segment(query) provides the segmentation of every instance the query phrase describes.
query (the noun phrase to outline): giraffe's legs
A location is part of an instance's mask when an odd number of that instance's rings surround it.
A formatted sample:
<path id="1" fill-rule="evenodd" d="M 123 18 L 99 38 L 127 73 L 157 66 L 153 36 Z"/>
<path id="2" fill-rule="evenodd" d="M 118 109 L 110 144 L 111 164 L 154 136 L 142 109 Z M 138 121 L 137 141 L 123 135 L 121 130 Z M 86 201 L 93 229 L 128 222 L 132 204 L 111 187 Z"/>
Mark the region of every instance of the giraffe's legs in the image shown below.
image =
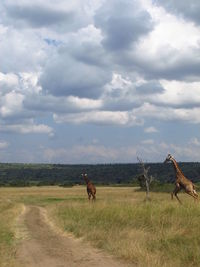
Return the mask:
<path id="1" fill-rule="evenodd" d="M 91 197 L 91 193 L 88 193 L 88 199 L 90 202 Z"/>
<path id="2" fill-rule="evenodd" d="M 196 192 L 196 194 L 192 192 L 188 191 L 190 192 L 185 192 L 191 196 L 196 200 L 198 200 L 198 196 Z"/>
<path id="3" fill-rule="evenodd" d="M 175 196 L 179 202 L 181 204 L 182 204 L 178 196 L 177 197 L 177 193 L 181 190 L 181 188 L 179 184 L 176 184 L 176 186 L 174 190 L 171 194 L 171 198 L 173 199 L 173 195 L 175 195 Z"/>
<path id="4" fill-rule="evenodd" d="M 194 188 L 193 189 L 193 193 L 196 199 L 198 199 L 198 194 Z"/>
<path id="5" fill-rule="evenodd" d="M 176 197 L 180 204 L 182 204 L 182 203 L 177 195 L 177 193 L 175 193 L 175 197 Z"/>
<path id="6" fill-rule="evenodd" d="M 96 199 L 96 198 L 95 194 L 92 194 L 93 199 L 91 200 L 95 201 Z"/>
<path id="7" fill-rule="evenodd" d="M 171 194 L 171 198 L 173 201 L 173 195 L 177 194 L 180 190 L 180 186 L 177 182 L 177 184 L 174 185 L 176 185 L 175 188 Z"/>

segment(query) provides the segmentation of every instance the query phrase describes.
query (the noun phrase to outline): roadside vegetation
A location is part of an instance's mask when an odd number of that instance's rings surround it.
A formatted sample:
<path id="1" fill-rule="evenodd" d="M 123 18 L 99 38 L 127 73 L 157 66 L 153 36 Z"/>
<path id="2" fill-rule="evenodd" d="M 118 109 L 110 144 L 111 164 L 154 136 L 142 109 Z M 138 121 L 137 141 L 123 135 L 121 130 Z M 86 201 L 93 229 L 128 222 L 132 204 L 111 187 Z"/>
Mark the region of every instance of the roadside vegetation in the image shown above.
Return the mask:
<path id="1" fill-rule="evenodd" d="M 0 199 L 0 266 L 3 267 L 17 267 L 17 265 L 15 261 L 15 255 L 16 249 L 15 251 L 16 246 L 15 229 L 15 225 L 16 219 L 20 212 L 20 206 L 17 204 L 9 200 L 4 199 Z"/>

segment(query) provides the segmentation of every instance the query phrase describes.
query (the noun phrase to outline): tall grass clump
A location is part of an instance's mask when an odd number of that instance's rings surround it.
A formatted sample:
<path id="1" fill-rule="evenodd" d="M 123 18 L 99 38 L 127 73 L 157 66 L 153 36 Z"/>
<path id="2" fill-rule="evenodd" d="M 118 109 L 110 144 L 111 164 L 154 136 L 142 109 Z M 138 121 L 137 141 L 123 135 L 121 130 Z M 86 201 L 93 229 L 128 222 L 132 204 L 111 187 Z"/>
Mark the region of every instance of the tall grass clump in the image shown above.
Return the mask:
<path id="1" fill-rule="evenodd" d="M 115 202 L 115 197 L 103 198 L 92 204 L 85 201 L 67 201 L 56 205 L 56 209 L 53 211 L 63 229 L 71 232 L 78 237 L 82 237 L 90 242 L 97 247 L 106 250 L 116 256 L 132 262 L 140 266 L 200 266 L 200 255 L 199 251 L 200 243 L 200 204 L 194 203 L 189 199 L 185 198 L 185 202 L 182 206 L 174 201 L 170 201 L 169 195 L 164 194 L 154 193 L 152 197 L 152 201 L 148 203 L 142 201 L 142 193 L 135 193 L 134 202 L 129 193 L 124 199 L 121 195 Z"/>

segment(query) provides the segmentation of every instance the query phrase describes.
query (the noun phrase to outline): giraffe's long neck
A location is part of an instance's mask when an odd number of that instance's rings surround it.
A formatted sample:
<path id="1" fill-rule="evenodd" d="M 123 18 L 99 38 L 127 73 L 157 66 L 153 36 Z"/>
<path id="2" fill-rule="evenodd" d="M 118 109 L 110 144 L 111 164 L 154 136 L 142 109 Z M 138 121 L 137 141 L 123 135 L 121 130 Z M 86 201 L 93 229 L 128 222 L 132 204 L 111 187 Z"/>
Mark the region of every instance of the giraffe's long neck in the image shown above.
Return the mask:
<path id="1" fill-rule="evenodd" d="M 180 174 L 182 174 L 183 176 L 183 174 L 177 163 L 175 159 L 170 160 L 172 161 L 175 171 L 177 175 Z"/>
<path id="2" fill-rule="evenodd" d="M 86 176 L 84 176 L 84 178 L 87 185 L 90 181 L 88 177 Z"/>

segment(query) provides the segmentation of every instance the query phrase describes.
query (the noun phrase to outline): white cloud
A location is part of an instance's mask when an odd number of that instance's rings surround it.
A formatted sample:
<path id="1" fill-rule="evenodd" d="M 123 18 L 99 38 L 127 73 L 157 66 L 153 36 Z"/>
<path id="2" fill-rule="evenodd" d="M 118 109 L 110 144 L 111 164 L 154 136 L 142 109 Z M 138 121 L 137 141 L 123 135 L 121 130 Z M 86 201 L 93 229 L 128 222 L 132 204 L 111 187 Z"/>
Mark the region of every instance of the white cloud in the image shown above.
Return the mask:
<path id="1" fill-rule="evenodd" d="M 20 91 L 22 91 L 26 94 L 31 93 L 39 94 L 42 90 L 42 88 L 38 85 L 38 81 L 40 74 L 41 73 L 35 72 L 21 72 L 23 73 L 19 73 L 19 81 Z"/>
<path id="2" fill-rule="evenodd" d="M 3 96 L 0 102 L 1 104 L 0 110 L 0 114 L 3 118 L 15 115 L 20 112 L 22 112 L 22 108 L 24 97 L 25 96 L 19 93 L 14 92 L 16 91 L 12 91 L 7 94 Z"/>
<path id="3" fill-rule="evenodd" d="M 8 147 L 9 145 L 9 143 L 5 141 L 1 141 L 0 139 L 0 149 L 3 149 Z"/>
<path id="4" fill-rule="evenodd" d="M 155 133 L 159 131 L 153 126 L 151 126 L 144 129 L 145 134 L 146 133 Z"/>
<path id="5" fill-rule="evenodd" d="M 4 125 L 0 125 L 0 132 L 10 132 L 24 134 L 36 133 L 39 134 L 48 134 L 49 136 L 53 136 L 53 129 L 47 125 L 41 124 L 27 123 L 25 124 L 20 124 Z"/>
<path id="6" fill-rule="evenodd" d="M 8 27 L 5 32 L 1 35 L 0 40 L 0 46 L 1 68 L 1 72 L 6 73 L 32 72 L 40 70 L 41 66 L 44 62 L 48 53 L 48 48 L 46 43 L 42 40 L 38 34 L 33 34 L 33 32 L 28 30 L 24 31 L 19 31 L 10 27 Z"/>
<path id="7" fill-rule="evenodd" d="M 45 1 L 38 0 L 31 4 L 30 1 L 10 1 L 3 1 L 1 8 L 3 12 L 3 22 L 7 25 L 11 25 L 17 28 L 48 28 L 52 29 L 56 31 L 64 32 L 68 31 L 75 31 L 80 28 L 87 25 L 91 20 L 90 14 L 93 9 L 98 8 L 94 5 L 90 5 L 90 9 L 87 3 L 90 1 L 85 1 L 75 0 L 72 2 L 67 2 L 62 0 L 58 0 L 56 3 L 52 1 Z"/>
<path id="8" fill-rule="evenodd" d="M 200 119 L 199 115 L 200 111 L 200 107 L 196 107 L 188 109 L 186 108 L 180 108 L 164 107 L 158 106 L 148 103 L 144 103 L 142 106 L 133 110 L 133 115 L 139 119 L 140 118 L 152 118 L 164 121 L 184 121 L 189 123 L 198 124 L 200 123 Z"/>
<path id="9" fill-rule="evenodd" d="M 195 161 L 199 161 L 200 148 L 199 144 L 199 140 L 193 139 L 194 140 L 189 140 L 182 145 L 180 142 L 175 143 L 167 142 L 156 142 L 151 145 L 145 146 L 146 145 L 140 147 L 140 150 L 138 149 L 139 152 L 142 157 L 148 159 L 148 161 L 151 161 L 164 162 L 164 161 L 166 157 L 169 153 L 173 155 L 176 159 L 178 161 L 188 161 L 190 162 Z"/>
<path id="10" fill-rule="evenodd" d="M 103 163 L 107 162 L 111 163 L 122 162 L 136 162 L 138 154 L 142 159 L 148 162 L 164 162 L 165 159 L 168 153 L 170 153 L 179 161 L 199 161 L 200 146 L 195 146 L 188 141 L 184 146 L 179 144 L 160 142 L 156 142 L 152 140 L 143 140 L 148 142 L 142 142 L 136 145 L 112 147 L 113 146 L 106 146 L 98 144 L 84 145 L 78 145 L 67 148 L 42 148 L 41 150 L 43 161 L 48 162 L 52 162 L 71 163 L 75 162 L 84 163 L 90 162 L 91 163 Z"/>
<path id="11" fill-rule="evenodd" d="M 176 16 L 177 12 L 169 13 L 169 9 L 165 9 L 156 5 L 151 0 L 131 1 L 78 0 L 72 1 L 58 0 L 58 2 L 37 0 L 32 3 L 26 0 L 2 0 L 0 4 L 0 55 L 1 61 L 0 84 L 0 131 L 22 134 L 45 134 L 51 137 L 54 133 L 54 122 L 63 124 L 63 128 L 57 125 L 57 129 L 61 128 L 66 131 L 65 124 L 81 124 L 81 129 L 84 124 L 103 125 L 121 127 L 128 126 L 127 135 L 139 125 L 144 128 L 138 142 L 142 152 L 149 157 L 156 159 L 164 156 L 160 154 L 170 149 L 181 156 L 181 151 L 190 153 L 191 147 L 195 147 L 196 156 L 199 144 L 198 134 L 194 133 L 196 124 L 200 124 L 200 57 L 200 29 L 195 18 L 196 25 L 185 19 L 189 13 L 180 10 L 184 17 Z M 189 123 L 193 130 L 190 142 L 182 146 L 162 141 L 157 148 L 156 140 L 146 139 L 146 133 L 157 133 L 160 141 L 163 133 L 159 128 L 162 121 L 162 126 L 169 121 L 184 123 L 186 128 Z M 88 161 L 92 159 L 92 155 L 96 155 L 95 160 L 102 159 L 109 160 L 106 154 L 114 161 L 120 160 L 120 152 L 128 159 L 128 153 L 133 156 L 135 152 L 132 146 L 129 152 L 127 147 L 122 145 L 118 150 L 112 147 L 108 148 L 99 142 L 93 142 L 92 146 L 68 148 L 74 156 L 74 160 L 79 159 L 77 155 L 87 150 Z M 57 158 L 49 152 L 49 158 L 60 159 L 62 155 L 67 156 L 67 151 L 57 148 Z M 191 3 L 187 9 L 191 11 Z M 175 136 L 177 143 L 180 138 Z M 143 125 L 157 125 L 148 127 Z M 99 135 L 97 139 L 102 140 Z"/>
<path id="12" fill-rule="evenodd" d="M 98 65 L 95 61 L 91 62 L 87 56 L 85 60 L 78 58 L 72 57 L 69 53 L 69 49 L 67 46 L 63 46 L 47 63 L 40 78 L 40 82 L 44 90 L 50 94 L 57 96 L 74 96 L 90 98 L 97 98 L 101 95 L 103 91 L 103 87 L 110 81 L 112 77 L 112 73 L 108 66 L 103 67 Z"/>
<path id="13" fill-rule="evenodd" d="M 167 1 L 159 0 L 155 0 L 157 1 L 153 2 L 164 7 L 169 12 L 182 17 L 187 20 L 189 20 L 196 23 L 198 26 L 200 22 L 199 14 L 200 12 L 200 4 L 198 0 L 192 0 L 188 3 L 189 2 L 185 0 L 179 1 L 175 1 L 171 0 Z"/>
<path id="14" fill-rule="evenodd" d="M 158 79 L 165 78 L 171 80 L 175 79 L 176 80 L 190 79 L 199 80 L 199 75 L 198 66 L 200 66 L 200 61 L 198 56 L 200 48 L 200 29 L 193 24 L 185 21 L 178 17 L 169 14 L 163 9 L 151 5 L 148 10 L 155 20 L 155 27 L 152 31 L 138 42 L 136 47 L 135 47 L 127 53 L 126 61 L 122 60 L 123 63 L 129 62 L 129 66 L 132 61 L 132 66 L 140 71 L 141 75 L 150 78 Z"/>
<path id="15" fill-rule="evenodd" d="M 198 138 L 195 137 L 191 138 L 191 139 L 189 143 L 190 144 L 196 146 L 200 146 L 200 140 Z"/>
<path id="16" fill-rule="evenodd" d="M 145 139 L 147 140 L 142 140 L 141 143 L 145 145 L 150 145 L 154 144 L 154 140 L 152 139 Z"/>
<path id="17" fill-rule="evenodd" d="M 13 87 L 16 87 L 18 84 L 18 76 L 16 74 L 12 73 L 8 73 L 4 74 L 5 73 L 0 72 L 0 81 L 1 93 L 0 91 L 1 95 L 5 91 L 13 90 Z"/>
<path id="18" fill-rule="evenodd" d="M 96 99 L 81 98 L 73 96 L 69 96 L 67 99 L 72 105 L 78 109 L 83 110 L 97 109 L 101 108 L 102 104 L 102 103 L 101 99 L 94 100 Z"/>
<path id="19" fill-rule="evenodd" d="M 119 53 L 120 51 L 130 49 L 133 43 L 137 41 L 140 37 L 146 34 L 152 30 L 153 26 L 152 19 L 148 12 L 143 7 L 139 1 L 114 0 L 116 1 L 109 0 L 111 1 L 105 1 L 101 7 L 97 11 L 95 15 L 95 26 L 101 29 L 103 37 L 102 43 L 105 49 L 112 53 L 114 52 Z"/>
<path id="20" fill-rule="evenodd" d="M 143 120 L 138 120 L 136 116 L 131 112 L 109 111 L 92 111 L 90 112 L 86 112 L 67 114 L 64 115 L 60 114 L 54 114 L 54 120 L 58 123 L 65 123 L 70 122 L 76 124 L 88 123 L 104 125 L 119 125 L 123 126 L 130 125 L 139 125 L 143 124 Z"/>
<path id="21" fill-rule="evenodd" d="M 163 104 L 171 106 L 199 106 L 200 104 L 200 82 L 191 82 L 177 81 L 173 81 L 161 80 L 161 83 L 165 89 L 165 91 L 154 99 L 151 101 L 160 105 Z"/>
<path id="22" fill-rule="evenodd" d="M 148 61 L 143 72 L 148 77 L 148 66 L 156 71 L 160 69 L 167 71 L 169 66 L 176 66 L 176 61 L 185 57 L 192 60 L 196 60 L 195 51 L 199 52 L 199 29 L 194 25 L 167 13 L 163 8 L 152 5 L 150 1 L 142 1 L 136 4 L 137 10 L 131 11 L 129 15 L 134 16 L 145 10 L 146 18 L 150 19 L 148 13 L 152 16 L 154 23 L 154 29 L 142 36 L 136 44 L 127 51 L 128 55 L 133 55 L 129 60 L 125 57 L 125 65 L 119 64 L 121 54 L 112 55 L 102 47 L 102 42 L 105 37 L 102 33 L 105 29 L 98 30 L 93 24 L 92 16 L 97 16 L 101 26 L 110 22 L 101 21 L 100 16 L 108 11 L 112 6 L 116 7 L 109 16 L 113 18 L 122 10 L 116 8 L 121 5 L 125 8 L 130 4 L 118 1 L 117 4 L 113 2 L 108 4 L 102 1 L 94 3 L 90 1 L 76 1 L 71 4 L 64 1 L 59 1 L 56 11 L 74 12 L 78 6 L 77 14 L 88 14 L 90 23 L 76 30 L 70 33 L 66 30 L 62 36 L 56 35 L 58 31 L 49 24 L 48 29 L 40 28 L 31 31 L 27 28 L 20 31 L 7 26 L 2 28 L 3 40 L 1 50 L 6 61 L 3 65 L 9 73 L 0 75 L 0 82 L 9 94 L 8 88 L 15 87 L 15 94 L 21 94 L 18 104 L 11 100 L 9 95 L 3 97 L 7 99 L 1 107 L 1 113 L 4 117 L 24 111 L 28 114 L 31 110 L 30 116 L 39 112 L 45 112 L 64 113 L 58 116 L 60 121 L 69 121 L 79 123 L 90 122 L 124 125 L 141 123 L 141 118 L 148 118 L 151 114 L 144 114 L 142 102 L 153 103 L 157 111 L 161 110 L 161 116 L 152 115 L 153 118 L 165 119 L 165 110 L 159 107 L 162 103 L 170 107 L 176 105 L 183 106 L 183 110 L 171 109 L 170 113 L 177 119 L 186 120 L 192 117 L 192 121 L 197 121 L 192 114 L 196 111 L 191 109 L 191 116 L 184 107 L 190 105 L 199 105 L 199 82 L 188 83 L 184 82 L 161 80 L 146 80 L 138 74 L 137 63 L 140 69 L 143 60 Z M 20 6 L 22 10 L 33 7 L 28 1 L 8 1 L 5 5 L 7 11 L 16 9 L 16 15 Z M 37 0 L 34 5 L 40 7 L 51 15 L 55 6 L 51 1 L 43 2 Z M 62 45 L 57 47 L 44 42 L 45 35 L 62 39 Z M 73 113 L 84 110 L 95 110 L 94 114 L 84 113 Z M 39 73 L 42 73 L 41 83 L 42 87 L 38 85 Z M 24 14 L 23 20 L 35 19 Z M 143 116 L 137 113 L 137 109 L 140 105 L 138 109 L 143 111 Z M 106 33 L 113 34 L 106 27 Z M 120 24 L 125 19 L 122 15 Z M 15 59 L 15 64 L 8 59 Z M 16 47 L 11 49 L 14 42 Z M 133 70 L 130 63 L 135 65 Z M 114 72 L 112 80 L 110 74 Z M 32 12 L 35 16 L 40 14 Z M 48 94 L 53 93 L 54 97 Z M 65 94 L 65 97 L 58 96 Z M 107 41 L 111 37 L 107 36 Z M 52 40 L 55 44 L 57 40 Z M 139 54 L 136 58 L 134 54 Z"/>
<path id="23" fill-rule="evenodd" d="M 24 105 L 26 109 L 36 111 L 48 113 L 54 112 L 68 114 L 68 113 L 85 111 L 92 110 L 100 109 L 102 105 L 102 103 L 101 99 L 94 100 L 96 99 L 81 98 L 72 96 L 62 97 L 58 97 L 50 95 L 46 95 L 38 94 L 39 95 L 34 95 L 26 98 L 24 101 Z"/>

